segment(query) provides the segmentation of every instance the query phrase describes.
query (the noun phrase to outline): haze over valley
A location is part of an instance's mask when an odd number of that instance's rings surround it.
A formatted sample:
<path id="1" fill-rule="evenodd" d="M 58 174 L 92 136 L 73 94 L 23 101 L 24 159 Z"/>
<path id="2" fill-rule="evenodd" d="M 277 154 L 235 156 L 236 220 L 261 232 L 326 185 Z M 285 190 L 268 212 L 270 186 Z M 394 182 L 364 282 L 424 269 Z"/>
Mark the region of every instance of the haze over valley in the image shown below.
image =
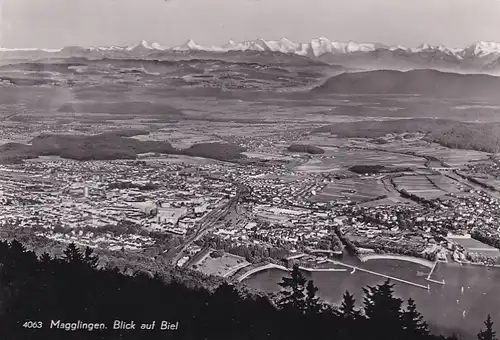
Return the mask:
<path id="1" fill-rule="evenodd" d="M 449 335 L 454 331 L 468 339 L 474 338 L 487 314 L 500 321 L 498 285 L 500 258 L 500 156 L 500 43 L 481 42 L 462 48 L 424 45 L 413 48 L 349 42 L 341 43 L 322 38 L 299 44 L 288 40 L 231 42 L 221 47 L 204 47 L 192 41 L 174 48 L 144 41 L 127 47 L 66 47 L 59 49 L 0 49 L 0 233 L 5 241 L 20 237 L 29 249 L 60 256 L 62 245 L 72 243 L 92 247 L 100 257 L 100 267 L 123 271 L 176 272 L 202 284 L 226 281 L 238 287 L 267 292 L 280 291 L 277 282 L 295 264 L 319 285 L 319 296 L 330 303 L 338 303 L 344 290 L 352 290 L 360 303 L 362 288 L 388 278 L 397 284 L 396 293 L 403 298 L 413 297 L 433 332 Z"/>

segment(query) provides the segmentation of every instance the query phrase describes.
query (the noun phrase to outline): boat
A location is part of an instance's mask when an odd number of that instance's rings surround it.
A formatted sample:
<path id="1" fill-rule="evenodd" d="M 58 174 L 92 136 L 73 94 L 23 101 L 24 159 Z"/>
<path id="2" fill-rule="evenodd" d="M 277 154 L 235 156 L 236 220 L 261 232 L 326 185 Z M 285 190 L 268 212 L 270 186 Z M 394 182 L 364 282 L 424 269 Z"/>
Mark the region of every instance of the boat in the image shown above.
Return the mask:
<path id="1" fill-rule="evenodd" d="M 425 276 L 429 275 L 428 274 L 424 272 L 419 271 L 418 270 L 416 275 L 419 277 Z"/>

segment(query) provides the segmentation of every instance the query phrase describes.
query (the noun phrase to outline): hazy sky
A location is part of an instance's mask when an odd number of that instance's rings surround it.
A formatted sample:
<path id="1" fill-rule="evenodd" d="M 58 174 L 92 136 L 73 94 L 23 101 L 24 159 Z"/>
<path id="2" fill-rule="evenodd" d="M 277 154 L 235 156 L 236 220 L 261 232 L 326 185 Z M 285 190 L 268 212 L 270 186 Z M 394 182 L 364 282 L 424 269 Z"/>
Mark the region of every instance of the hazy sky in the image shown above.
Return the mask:
<path id="1" fill-rule="evenodd" d="M 222 44 L 231 39 L 238 41 L 258 38 L 277 39 L 285 36 L 293 41 L 305 42 L 322 36 L 341 41 L 376 42 L 416 46 L 424 42 L 459 47 L 481 40 L 500 42 L 500 0 L 167 0 L 0 0 L 0 47 L 42 47 L 55 48 L 70 45 L 92 46 L 107 45 L 126 45 L 138 42 L 142 39 L 154 41 L 167 46 L 182 44 L 190 38 L 203 45 Z"/>

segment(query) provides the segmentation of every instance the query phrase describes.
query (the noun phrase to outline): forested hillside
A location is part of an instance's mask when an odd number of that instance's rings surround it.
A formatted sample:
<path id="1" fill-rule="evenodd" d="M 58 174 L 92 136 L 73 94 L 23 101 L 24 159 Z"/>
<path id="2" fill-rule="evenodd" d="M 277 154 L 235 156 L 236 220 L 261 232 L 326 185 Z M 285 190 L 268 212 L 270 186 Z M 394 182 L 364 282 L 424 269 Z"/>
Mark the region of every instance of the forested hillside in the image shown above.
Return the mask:
<path id="1" fill-rule="evenodd" d="M 17 340 L 46 339 L 57 340 L 86 339 L 272 339 L 373 339 L 377 340 L 426 339 L 447 339 L 430 334 L 412 299 L 405 302 L 394 296 L 392 284 L 388 281 L 377 286 L 364 288 L 363 309 L 357 309 L 352 294 L 345 292 L 341 306 L 336 307 L 320 302 L 314 282 L 306 280 L 297 267 L 292 270 L 290 277 L 284 277 L 281 283 L 282 292 L 273 297 L 244 294 L 229 283 L 223 283 L 214 292 L 201 288 L 189 288 L 175 280 L 167 280 L 159 274 L 153 276 L 139 272 L 132 275 L 124 275 L 117 269 L 98 269 L 98 259 L 89 247 L 82 251 L 73 244 L 68 245 L 61 258 L 52 258 L 46 254 L 38 256 L 31 251 L 27 251 L 21 243 L 15 240 L 9 243 L 0 241 L 0 266 L 1 310 L 0 325 L 1 339 Z M 492 339 L 491 319 L 482 333 L 480 339 Z M 122 321 L 131 327 L 133 321 L 134 329 L 112 329 Z M 140 328 L 143 324 L 154 328 L 150 330 Z M 89 330 L 90 323 L 95 326 L 93 330 Z M 161 324 L 170 329 L 161 330 Z"/>
<path id="2" fill-rule="evenodd" d="M 468 149 L 494 153 L 500 151 L 500 124 L 496 123 L 482 123 L 462 122 L 446 119 L 416 118 L 412 119 L 400 119 L 381 121 L 367 121 L 345 122 L 319 127 L 313 131 L 317 133 L 330 133 L 341 138 L 376 138 L 383 137 L 390 134 L 419 133 L 425 134 L 424 139 L 430 142 L 434 142 L 450 148 L 459 149 Z"/>

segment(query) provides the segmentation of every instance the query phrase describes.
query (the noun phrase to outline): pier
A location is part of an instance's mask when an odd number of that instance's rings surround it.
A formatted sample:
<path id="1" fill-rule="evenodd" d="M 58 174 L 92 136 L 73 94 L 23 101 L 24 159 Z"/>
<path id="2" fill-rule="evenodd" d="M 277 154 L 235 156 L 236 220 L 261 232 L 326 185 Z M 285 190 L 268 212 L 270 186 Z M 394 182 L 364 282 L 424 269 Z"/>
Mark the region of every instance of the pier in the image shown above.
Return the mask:
<path id="1" fill-rule="evenodd" d="M 434 264 L 431 269 L 428 275 L 427 276 L 426 280 L 430 282 L 432 282 L 438 284 L 444 285 L 445 284 L 445 280 L 439 281 L 432 279 L 431 278 L 432 275 L 437 265 L 438 261 L 435 261 Z"/>
<path id="2" fill-rule="evenodd" d="M 429 285 L 425 286 L 420 284 L 405 280 L 387 275 L 380 273 L 375 272 L 362 268 L 346 264 L 332 260 L 328 261 L 335 264 L 353 269 L 353 271 L 356 270 L 364 272 L 382 277 L 395 281 L 403 283 L 417 287 L 428 290 L 430 290 L 430 286 Z"/>
<path id="3" fill-rule="evenodd" d="M 283 270 L 288 272 L 290 270 L 289 269 L 283 266 L 278 265 L 271 263 L 268 264 L 260 267 L 258 267 L 254 268 L 244 273 L 244 274 L 237 278 L 238 281 L 241 282 L 250 276 L 258 272 L 263 271 L 274 268 Z"/>
<path id="4" fill-rule="evenodd" d="M 308 268 L 299 266 L 299 269 L 302 270 L 310 272 L 344 272 L 348 270 L 344 268 Z"/>
<path id="5" fill-rule="evenodd" d="M 421 288 L 426 290 L 430 290 L 430 285 L 424 285 L 413 282 L 399 278 L 376 272 L 366 269 L 329 259 L 320 261 L 323 263 L 327 262 L 353 270 L 349 273 L 353 275 L 356 271 L 360 271 L 402 283 Z M 289 271 L 291 270 L 283 266 L 278 265 L 271 263 L 265 265 L 251 269 L 236 279 L 241 282 L 250 276 L 256 273 L 270 269 L 276 268 L 285 271 Z M 332 268 L 316 269 L 301 267 L 299 269 L 312 272 L 317 271 L 347 272 L 347 269 L 339 268 Z M 433 265 L 429 273 L 426 278 L 427 281 L 438 284 L 444 285 L 446 281 L 439 281 L 431 279 L 431 277 L 437 265 L 437 260 Z"/>
<path id="6" fill-rule="evenodd" d="M 288 261 L 301 258 L 306 256 L 308 255 L 304 253 L 300 253 L 302 254 L 293 255 L 286 258 L 287 262 Z"/>
<path id="7" fill-rule="evenodd" d="M 227 272 L 223 275 L 221 276 L 225 278 L 226 278 L 230 277 L 235 274 L 240 270 L 246 267 L 251 265 L 251 263 L 245 262 L 243 263 L 238 265 L 232 268 Z"/>

